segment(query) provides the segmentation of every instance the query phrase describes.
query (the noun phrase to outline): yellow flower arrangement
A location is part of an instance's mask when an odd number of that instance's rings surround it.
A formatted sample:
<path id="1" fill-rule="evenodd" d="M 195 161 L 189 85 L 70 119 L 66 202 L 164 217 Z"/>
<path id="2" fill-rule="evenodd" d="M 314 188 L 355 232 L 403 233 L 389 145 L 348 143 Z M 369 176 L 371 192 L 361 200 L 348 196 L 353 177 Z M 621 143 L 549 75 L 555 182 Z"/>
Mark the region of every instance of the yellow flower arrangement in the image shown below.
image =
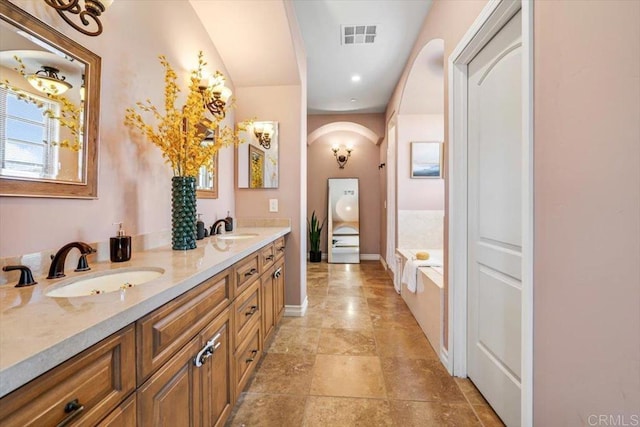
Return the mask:
<path id="1" fill-rule="evenodd" d="M 84 110 L 82 105 L 77 105 L 72 102 L 66 97 L 57 93 L 51 93 L 45 92 L 44 95 L 51 100 L 57 103 L 60 107 L 60 112 L 58 116 L 52 109 L 44 109 L 42 114 L 49 118 L 58 120 L 60 124 L 68 129 L 73 138 L 60 141 L 47 141 L 52 145 L 70 149 L 76 152 L 80 151 L 83 145 L 82 136 L 82 126 Z M 43 102 L 17 87 L 11 85 L 7 79 L 0 81 L 0 87 L 10 90 L 16 94 L 19 99 L 33 104 L 42 109 L 45 107 Z M 19 65 L 13 69 L 26 78 L 27 76 L 26 68 L 22 60 L 18 56 L 14 56 L 14 59 Z"/>
<path id="2" fill-rule="evenodd" d="M 238 124 L 236 130 L 220 126 L 221 119 L 207 116 L 207 111 L 200 85 L 206 63 L 203 57 L 203 53 L 199 51 L 197 68 L 191 71 L 186 103 L 181 109 L 175 106 L 180 90 L 177 84 L 177 75 L 165 56 L 159 56 L 160 62 L 165 70 L 165 91 L 164 114 L 147 99 L 145 103 L 137 102 L 135 108 L 126 108 L 125 125 L 138 129 L 147 139 L 160 148 L 167 163 L 170 163 L 175 176 L 197 176 L 202 166 L 210 166 L 215 153 L 222 147 L 239 144 L 238 132 L 246 130 L 251 122 L 247 121 Z M 208 144 L 203 143 L 207 130 L 218 130 L 214 143 Z M 157 124 L 155 128 L 144 121 L 141 113 L 150 113 L 156 120 Z M 223 76 L 218 71 L 215 76 Z"/>

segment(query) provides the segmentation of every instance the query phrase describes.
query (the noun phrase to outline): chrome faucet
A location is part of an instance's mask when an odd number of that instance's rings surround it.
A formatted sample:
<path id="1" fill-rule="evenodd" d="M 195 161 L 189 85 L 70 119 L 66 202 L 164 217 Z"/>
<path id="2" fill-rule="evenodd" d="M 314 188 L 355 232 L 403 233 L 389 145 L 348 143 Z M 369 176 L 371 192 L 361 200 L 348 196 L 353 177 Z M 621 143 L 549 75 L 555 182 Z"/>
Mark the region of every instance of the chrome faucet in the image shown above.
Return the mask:
<path id="1" fill-rule="evenodd" d="M 52 255 L 52 261 L 47 279 L 53 279 L 65 277 L 64 271 L 64 267 L 67 255 L 71 249 L 76 248 L 80 249 L 81 255 L 77 267 L 74 271 L 78 272 L 90 270 L 86 257 L 89 254 L 96 252 L 96 250 L 87 244 L 82 242 L 72 242 L 65 245 L 54 255 Z"/>
<path id="2" fill-rule="evenodd" d="M 224 224 L 227 225 L 228 221 L 227 220 L 223 218 L 216 221 L 211 227 L 210 235 L 222 234 L 222 232 L 220 229 L 220 225 Z"/>

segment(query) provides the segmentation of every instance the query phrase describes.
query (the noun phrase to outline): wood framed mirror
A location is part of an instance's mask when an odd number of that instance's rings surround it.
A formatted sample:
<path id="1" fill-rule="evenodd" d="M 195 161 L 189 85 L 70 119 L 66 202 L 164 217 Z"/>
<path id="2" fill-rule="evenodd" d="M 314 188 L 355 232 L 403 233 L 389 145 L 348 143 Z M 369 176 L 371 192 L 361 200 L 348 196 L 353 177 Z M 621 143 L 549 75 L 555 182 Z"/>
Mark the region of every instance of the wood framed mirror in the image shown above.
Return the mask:
<path id="1" fill-rule="evenodd" d="M 4 128 L 0 133 L 0 196 L 70 198 L 97 198 L 97 180 L 101 58 L 92 52 L 11 3 L 2 0 L 0 5 L 0 95 L 0 121 Z"/>
<path id="2" fill-rule="evenodd" d="M 279 136 L 278 121 L 257 121 L 248 129 L 239 133 L 240 139 L 247 142 L 236 147 L 236 167 L 238 188 L 263 189 L 269 189 L 278 188 L 279 182 Z M 263 129 L 269 129 L 268 133 Z"/>

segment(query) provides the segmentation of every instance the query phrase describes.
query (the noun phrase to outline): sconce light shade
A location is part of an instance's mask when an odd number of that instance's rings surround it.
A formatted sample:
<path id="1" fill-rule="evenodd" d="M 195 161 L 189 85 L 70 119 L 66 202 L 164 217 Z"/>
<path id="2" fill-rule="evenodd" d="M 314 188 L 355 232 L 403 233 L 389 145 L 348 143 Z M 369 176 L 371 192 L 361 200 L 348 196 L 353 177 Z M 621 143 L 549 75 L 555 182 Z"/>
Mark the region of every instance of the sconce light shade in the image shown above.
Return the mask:
<path id="1" fill-rule="evenodd" d="M 253 132 L 261 146 L 262 146 L 266 149 L 270 149 L 271 145 L 271 141 L 274 133 L 274 128 L 272 123 L 266 122 L 256 122 L 253 126 Z"/>
<path id="2" fill-rule="evenodd" d="M 226 106 L 228 101 L 232 94 L 231 90 L 225 86 L 225 77 L 218 71 L 216 71 L 215 75 L 207 79 L 201 79 L 199 87 L 206 108 L 216 117 L 220 119 L 224 118 L 226 114 Z"/>
<path id="3" fill-rule="evenodd" d="M 340 149 L 338 146 L 334 145 L 332 148 L 333 153 L 335 157 L 340 169 L 343 169 L 351 155 L 353 148 L 349 146 L 349 147 L 346 148 L 347 155 L 342 154 L 338 154 Z"/>
<path id="4" fill-rule="evenodd" d="M 42 66 L 40 70 L 33 74 L 31 74 L 26 77 L 29 83 L 37 90 L 41 92 L 53 95 L 59 95 L 65 93 L 68 89 L 72 88 L 72 85 L 65 81 L 65 76 L 59 77 L 58 74 L 59 70 L 53 67 L 46 66 Z"/>
<path id="5" fill-rule="evenodd" d="M 70 25 L 78 31 L 89 36 L 96 36 L 102 33 L 103 27 L 99 18 L 104 11 L 112 4 L 114 0 L 83 0 L 84 10 L 82 9 L 80 0 L 44 0 L 46 4 L 54 8 L 63 19 Z M 82 24 L 81 26 L 74 22 L 67 14 L 76 15 Z M 83 27 L 92 26 L 92 21 L 96 28 L 93 31 Z"/>

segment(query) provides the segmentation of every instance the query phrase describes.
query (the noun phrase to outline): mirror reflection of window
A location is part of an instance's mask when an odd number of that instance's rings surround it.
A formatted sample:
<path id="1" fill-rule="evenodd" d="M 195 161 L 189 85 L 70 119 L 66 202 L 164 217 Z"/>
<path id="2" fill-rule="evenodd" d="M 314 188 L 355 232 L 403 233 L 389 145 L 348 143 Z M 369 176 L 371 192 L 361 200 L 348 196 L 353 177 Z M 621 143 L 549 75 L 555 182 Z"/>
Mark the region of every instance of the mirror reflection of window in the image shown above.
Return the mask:
<path id="1" fill-rule="evenodd" d="M 58 121 L 50 118 L 43 114 L 48 108 L 58 116 L 60 109 L 59 103 L 32 94 L 28 96 L 42 103 L 42 107 L 30 102 L 19 99 L 21 93 L 5 88 L 0 88 L 0 163 L 3 174 L 22 177 L 41 178 L 39 177 L 51 178 L 56 176 L 58 171 L 58 149 L 49 142 L 59 140 L 60 134 L 60 127 Z"/>

